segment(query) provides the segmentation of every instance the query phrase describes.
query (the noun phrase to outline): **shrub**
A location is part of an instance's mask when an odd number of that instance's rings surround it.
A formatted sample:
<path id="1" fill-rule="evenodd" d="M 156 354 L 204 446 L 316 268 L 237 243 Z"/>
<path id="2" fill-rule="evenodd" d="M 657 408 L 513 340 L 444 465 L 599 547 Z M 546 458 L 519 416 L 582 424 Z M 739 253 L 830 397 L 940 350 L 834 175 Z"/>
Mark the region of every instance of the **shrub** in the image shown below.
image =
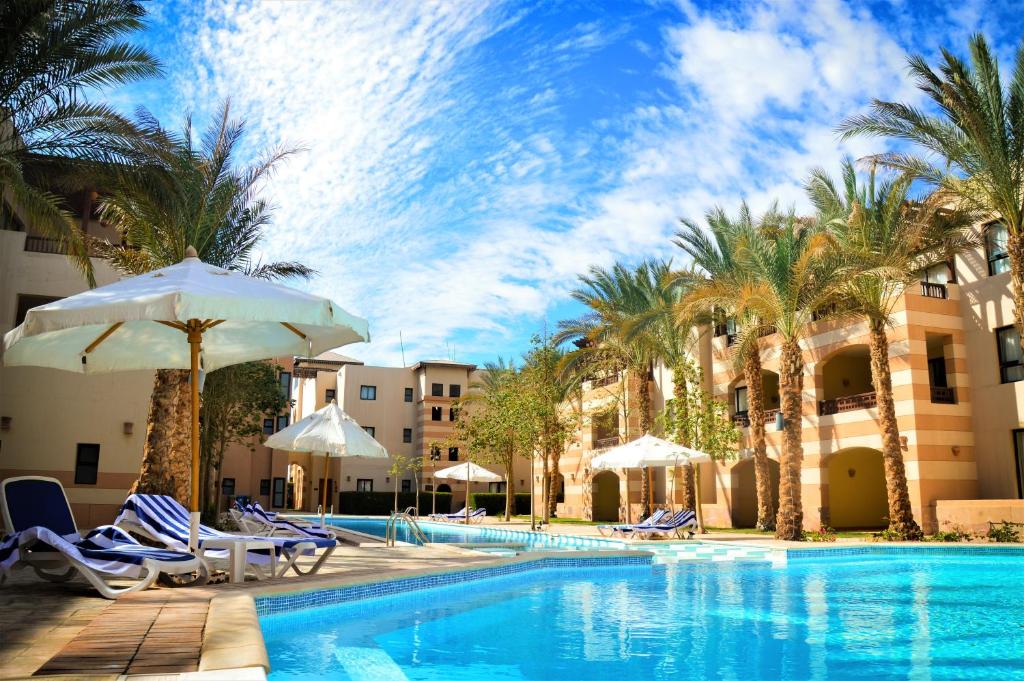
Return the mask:
<path id="1" fill-rule="evenodd" d="M 1016 543 L 1021 541 L 1020 531 L 1016 528 L 1014 524 L 1004 520 L 1000 525 L 991 524 L 987 533 L 987 537 L 992 541 L 1006 543 Z"/>
<path id="2" fill-rule="evenodd" d="M 803 531 L 803 540 L 814 542 L 835 542 L 837 538 L 835 530 L 827 526 L 824 526 L 816 531 L 811 532 L 807 531 Z"/>
<path id="3" fill-rule="evenodd" d="M 959 526 L 954 525 L 948 530 L 940 530 L 925 538 L 926 541 L 935 542 L 944 542 L 948 543 L 957 542 L 970 541 L 971 535 Z"/>
<path id="4" fill-rule="evenodd" d="M 887 528 L 871 535 L 876 539 L 882 541 L 890 542 L 905 541 L 906 537 L 898 531 Z"/>
<path id="5" fill-rule="evenodd" d="M 339 501 L 336 512 L 340 514 L 361 515 L 389 515 L 394 509 L 394 492 L 381 491 L 377 492 L 344 491 L 338 493 Z M 436 512 L 441 513 L 450 513 L 452 504 L 452 493 L 436 493 Z M 399 492 L 398 497 L 398 505 L 399 511 L 416 504 L 416 492 Z M 419 496 L 419 514 L 424 515 L 431 513 L 432 503 L 430 492 L 421 492 Z"/>
<path id="6" fill-rule="evenodd" d="M 503 515 L 506 507 L 506 493 L 489 493 L 475 493 L 471 495 L 472 506 L 475 508 L 485 508 L 488 516 L 492 516 Z M 514 493 L 513 514 L 518 515 L 526 515 L 530 513 L 530 493 Z"/>

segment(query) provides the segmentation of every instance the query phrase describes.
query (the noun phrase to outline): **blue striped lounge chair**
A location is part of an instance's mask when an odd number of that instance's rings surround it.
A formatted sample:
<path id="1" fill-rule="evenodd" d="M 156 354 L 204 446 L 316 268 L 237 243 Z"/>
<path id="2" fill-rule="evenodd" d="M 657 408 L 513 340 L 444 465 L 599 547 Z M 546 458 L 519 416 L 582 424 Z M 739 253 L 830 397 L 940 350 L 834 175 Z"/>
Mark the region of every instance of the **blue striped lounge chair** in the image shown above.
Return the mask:
<path id="1" fill-rule="evenodd" d="M 146 537 L 172 550 L 186 551 L 189 543 L 190 512 L 170 496 L 161 495 L 133 494 L 126 499 L 115 522 L 117 526 Z M 201 524 L 199 528 L 199 552 L 202 558 L 221 562 L 229 557 L 226 549 L 203 549 L 204 541 L 227 539 L 246 539 L 270 541 L 275 545 L 275 553 L 286 560 L 272 576 L 277 577 L 283 576 L 290 567 L 299 575 L 316 573 L 338 545 L 332 538 L 251 536 L 228 534 Z M 262 566 L 272 562 L 271 557 L 263 550 L 252 550 L 247 553 L 246 562 L 259 577 L 262 573 Z M 296 561 L 301 556 L 313 556 L 319 548 L 325 550 L 311 567 L 305 570 Z"/>
<path id="2" fill-rule="evenodd" d="M 464 522 L 466 519 L 466 507 L 454 513 L 446 514 L 432 514 L 428 519 L 450 522 Z M 486 516 L 486 509 L 481 507 L 476 509 L 470 513 L 469 518 L 470 522 L 481 522 Z"/>
<path id="3" fill-rule="evenodd" d="M 271 536 L 278 534 L 306 537 L 336 539 L 336 534 L 332 530 L 316 525 L 305 523 L 300 524 L 285 519 L 278 514 L 272 517 L 257 503 L 251 507 L 251 512 L 243 516 L 242 520 L 246 527 L 260 535 Z"/>
<path id="4" fill-rule="evenodd" d="M 682 510 L 673 515 L 669 520 L 634 530 L 634 536 L 641 538 L 650 538 L 661 537 L 666 538 L 671 535 L 681 538 L 692 538 L 697 528 L 696 513 L 691 510 Z"/>
<path id="5" fill-rule="evenodd" d="M 636 524 L 603 525 L 597 526 L 598 532 L 603 536 L 607 536 L 624 535 L 632 532 L 635 527 L 645 527 L 661 520 L 668 514 L 668 511 L 663 509 L 657 509 L 649 517 Z"/>
<path id="6" fill-rule="evenodd" d="M 149 588 L 162 572 L 173 575 L 196 573 L 205 578 L 205 570 L 200 559 L 190 553 L 145 547 L 122 530 L 112 526 L 99 527 L 83 535 L 77 528 L 70 506 L 61 483 L 54 478 L 34 476 L 11 477 L 0 483 L 0 502 L 6 534 L 0 542 L 0 582 L 13 570 L 31 567 L 40 578 L 55 582 L 66 582 L 79 573 L 106 598 L 114 599 L 124 594 Z M 113 587 L 107 580 L 137 579 L 136 583 L 126 587 Z"/>

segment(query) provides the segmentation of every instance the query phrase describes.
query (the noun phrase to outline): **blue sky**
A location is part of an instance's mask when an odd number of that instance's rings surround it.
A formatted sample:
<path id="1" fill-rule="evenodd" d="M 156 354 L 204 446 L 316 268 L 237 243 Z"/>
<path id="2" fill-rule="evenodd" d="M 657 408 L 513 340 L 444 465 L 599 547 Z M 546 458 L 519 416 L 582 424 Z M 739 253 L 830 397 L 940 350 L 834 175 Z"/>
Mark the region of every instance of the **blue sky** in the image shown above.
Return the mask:
<path id="1" fill-rule="evenodd" d="M 533 333 L 580 312 L 567 295 L 587 267 L 678 255 L 670 241 L 679 217 L 698 218 L 715 203 L 733 208 L 743 197 L 760 209 L 774 200 L 802 207 L 801 181 L 814 165 L 835 170 L 844 153 L 859 156 L 880 150 L 880 141 L 837 142 L 833 129 L 845 116 L 865 108 L 873 97 L 920 102 L 904 71 L 907 54 L 924 53 L 933 63 L 940 45 L 962 52 L 971 33 L 982 30 L 995 42 L 1006 66 L 1020 34 L 1021 3 L 836 2 L 488 2 L 156 2 L 142 41 L 165 64 L 166 77 L 107 93 L 125 111 L 144 105 L 168 125 L 178 126 L 188 110 L 201 125 L 225 97 L 248 125 L 246 154 L 284 144 L 309 149 L 286 163 L 264 190 L 278 210 L 262 248 L 266 259 L 298 259 L 321 272 L 304 286 L 369 319 L 374 342 L 341 350 L 369 362 L 399 364 L 401 331 L 407 363 L 454 354 L 458 360 L 481 362 L 521 354 Z"/>

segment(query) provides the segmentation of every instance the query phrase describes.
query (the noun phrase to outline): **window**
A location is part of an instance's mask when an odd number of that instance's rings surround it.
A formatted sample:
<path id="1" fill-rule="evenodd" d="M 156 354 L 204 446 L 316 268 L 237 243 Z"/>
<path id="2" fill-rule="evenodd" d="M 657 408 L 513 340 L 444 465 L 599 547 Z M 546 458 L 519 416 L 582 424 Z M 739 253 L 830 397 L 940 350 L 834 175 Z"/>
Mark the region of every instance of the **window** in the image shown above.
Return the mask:
<path id="1" fill-rule="evenodd" d="M 1013 431 L 1016 467 L 1018 494 L 1019 498 L 1024 499 L 1024 429 L 1017 429 Z"/>
<path id="2" fill-rule="evenodd" d="M 336 400 L 336 389 L 325 389 L 325 403 L 329 403 Z"/>
<path id="3" fill-rule="evenodd" d="M 432 383 L 431 390 L 431 395 L 437 397 L 443 396 L 443 384 L 439 383 Z"/>
<path id="4" fill-rule="evenodd" d="M 288 414 L 277 415 L 277 429 L 278 431 L 282 430 L 288 426 L 290 418 Z"/>
<path id="5" fill-rule="evenodd" d="M 376 400 L 376 386 L 368 385 L 360 385 L 360 400 Z"/>
<path id="6" fill-rule="evenodd" d="M 424 491 L 427 492 L 433 492 L 433 485 L 431 484 L 425 484 L 424 487 Z"/>
<path id="7" fill-rule="evenodd" d="M 952 269 L 948 263 L 942 262 L 934 265 L 922 271 L 922 282 L 940 284 L 944 285 L 952 281 L 951 273 Z"/>
<path id="8" fill-rule="evenodd" d="M 1008 229 L 1003 223 L 993 223 L 985 228 L 984 233 L 985 247 L 989 273 L 990 277 L 1010 270 L 1010 265 L 1007 248 L 1008 238 Z"/>
<path id="9" fill-rule="evenodd" d="M 235 496 L 235 478 L 222 478 L 222 494 L 229 496 Z"/>
<path id="10" fill-rule="evenodd" d="M 449 396 L 453 398 L 457 398 L 461 396 L 461 386 L 458 384 L 449 384 Z"/>
<path id="11" fill-rule="evenodd" d="M 433 445 L 430 450 L 430 461 L 440 461 L 441 453 L 439 446 Z"/>
<path id="12" fill-rule="evenodd" d="M 412 481 L 407 479 L 401 481 L 401 492 L 410 492 L 412 491 L 411 487 Z"/>
<path id="13" fill-rule="evenodd" d="M 449 409 L 449 420 L 454 422 L 455 421 L 456 421 L 458 416 L 458 412 L 456 408 L 453 407 Z"/>
<path id="14" fill-rule="evenodd" d="M 412 428 L 403 428 L 403 443 L 412 443 Z"/>
<path id="15" fill-rule="evenodd" d="M 373 479 L 357 479 L 356 491 L 361 492 L 373 492 Z"/>
<path id="16" fill-rule="evenodd" d="M 93 485 L 97 484 L 98 464 L 100 449 L 100 444 L 77 443 L 75 470 L 75 476 L 74 480 L 75 484 L 84 484 Z"/>
<path id="17" fill-rule="evenodd" d="M 506 482 L 490 482 L 488 485 L 488 493 L 504 493 L 506 490 Z"/>
<path id="18" fill-rule="evenodd" d="M 259 488 L 260 492 L 259 491 L 260 495 L 270 495 L 271 483 L 270 479 L 261 479 Z"/>
<path id="19" fill-rule="evenodd" d="M 404 389 L 404 401 L 409 403 L 413 402 L 413 388 L 408 387 Z"/>
<path id="20" fill-rule="evenodd" d="M 748 412 L 747 393 L 747 387 L 737 387 L 735 390 L 735 414 L 745 414 Z"/>
<path id="21" fill-rule="evenodd" d="M 291 379 L 291 373 L 289 372 L 282 371 L 279 376 L 282 393 L 287 400 L 291 399 L 292 390 Z"/>
<path id="22" fill-rule="evenodd" d="M 271 435 L 275 432 L 274 429 L 274 418 L 264 418 L 262 431 L 264 435 Z"/>
<path id="23" fill-rule="evenodd" d="M 459 447 L 449 447 L 448 452 L 448 461 L 459 461 Z"/>
<path id="24" fill-rule="evenodd" d="M 14 324 L 16 326 L 22 324 L 29 309 L 60 300 L 60 297 L 42 296 L 38 295 L 18 294 L 17 301 L 16 314 Z"/>
<path id="25" fill-rule="evenodd" d="M 1024 380 L 1024 366 L 1021 353 L 1020 336 L 1015 326 L 1007 326 L 995 330 L 997 338 L 997 346 L 1000 370 L 1000 382 L 1007 383 Z"/>
<path id="26" fill-rule="evenodd" d="M 272 507 L 277 508 L 283 508 L 285 504 L 285 495 L 286 479 L 282 477 L 273 478 L 273 492 L 271 502 Z"/>
<path id="27" fill-rule="evenodd" d="M 364 430 L 372 437 L 375 437 L 375 427 L 371 426 L 364 426 Z"/>
<path id="28" fill-rule="evenodd" d="M 946 372 L 946 363 L 944 357 L 928 358 L 928 363 L 930 383 L 931 387 L 939 387 L 944 388 L 948 387 L 948 378 Z"/>
<path id="29" fill-rule="evenodd" d="M 436 406 L 431 408 L 431 421 L 442 421 L 442 408 Z"/>

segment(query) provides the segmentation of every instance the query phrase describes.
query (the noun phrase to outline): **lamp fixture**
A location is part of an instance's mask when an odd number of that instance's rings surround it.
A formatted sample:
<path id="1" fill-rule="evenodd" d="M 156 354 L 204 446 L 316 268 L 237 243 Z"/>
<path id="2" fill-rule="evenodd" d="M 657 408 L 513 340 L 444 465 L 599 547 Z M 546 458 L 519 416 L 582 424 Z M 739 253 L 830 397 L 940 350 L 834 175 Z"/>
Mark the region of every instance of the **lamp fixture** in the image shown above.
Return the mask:
<path id="1" fill-rule="evenodd" d="M 123 422 L 123 433 L 126 435 L 133 435 L 133 427 L 134 426 L 133 422 Z"/>

